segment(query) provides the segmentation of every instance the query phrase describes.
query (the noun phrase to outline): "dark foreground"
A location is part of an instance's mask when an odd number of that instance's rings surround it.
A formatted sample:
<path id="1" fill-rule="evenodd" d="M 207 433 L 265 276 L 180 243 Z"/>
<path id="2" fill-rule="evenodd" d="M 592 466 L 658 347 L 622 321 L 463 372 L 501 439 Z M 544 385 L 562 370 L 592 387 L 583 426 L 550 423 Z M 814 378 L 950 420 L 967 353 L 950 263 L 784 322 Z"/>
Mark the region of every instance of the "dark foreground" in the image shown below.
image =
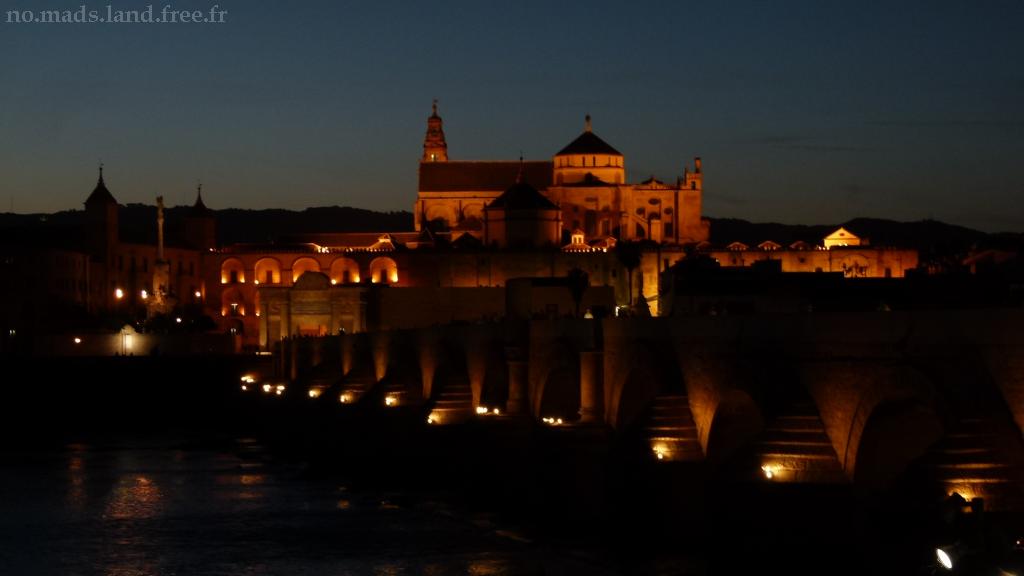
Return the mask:
<path id="1" fill-rule="evenodd" d="M 850 488 L 738 483 L 695 476 L 691 468 L 655 465 L 612 442 L 601 429 L 585 433 L 546 430 L 522 423 L 497 421 L 453 427 L 426 427 L 419 414 L 396 410 L 338 412 L 334 407 L 312 410 L 295 391 L 285 399 L 240 394 L 241 359 L 168 360 L 157 357 L 10 363 L 0 415 L 0 574 L 735 574 L 739 573 L 922 574 L 935 568 L 930 542 L 939 532 L 929 510 L 902 503 L 892 495 L 854 494 Z"/>

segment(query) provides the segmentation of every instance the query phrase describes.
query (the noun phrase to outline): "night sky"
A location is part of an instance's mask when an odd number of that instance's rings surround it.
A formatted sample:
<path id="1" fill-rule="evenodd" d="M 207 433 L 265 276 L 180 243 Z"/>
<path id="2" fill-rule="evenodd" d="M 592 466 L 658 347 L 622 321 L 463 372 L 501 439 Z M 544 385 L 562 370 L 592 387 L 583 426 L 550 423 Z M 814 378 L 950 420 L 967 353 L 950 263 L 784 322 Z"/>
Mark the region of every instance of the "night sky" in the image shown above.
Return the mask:
<path id="1" fill-rule="evenodd" d="M 697 154 L 705 161 L 705 215 L 791 223 L 832 223 L 863 215 L 913 221 L 928 217 L 991 231 L 1024 229 L 1024 1 L 792 2 L 507 2 L 179 1 L 173 8 L 227 9 L 224 24 L 8 24 L 7 10 L 78 9 L 84 0 L 0 0 L 0 211 L 33 212 L 79 209 L 94 185 L 98 160 L 104 161 L 108 186 L 121 203 L 148 202 L 162 193 L 170 205 L 192 202 L 196 181 L 202 179 L 205 200 L 213 209 L 349 205 L 380 210 L 410 210 L 416 194 L 416 169 L 432 98 L 439 98 L 451 159 L 547 159 L 582 131 L 584 114 L 593 114 L 595 132 L 624 153 L 631 182 L 654 176 L 672 181 Z M 147 1 L 113 0 L 113 8 L 146 8 Z M 107 0 L 86 1 L 87 8 L 106 11 Z"/>

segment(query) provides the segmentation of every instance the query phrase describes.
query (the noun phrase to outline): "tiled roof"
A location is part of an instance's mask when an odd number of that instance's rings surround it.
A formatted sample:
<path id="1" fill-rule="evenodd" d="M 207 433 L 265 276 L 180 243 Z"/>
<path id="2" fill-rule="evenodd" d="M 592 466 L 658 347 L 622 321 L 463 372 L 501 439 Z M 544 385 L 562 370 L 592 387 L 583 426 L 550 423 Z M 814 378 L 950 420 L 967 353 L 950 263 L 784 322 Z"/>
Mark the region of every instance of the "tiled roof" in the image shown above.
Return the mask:
<path id="1" fill-rule="evenodd" d="M 419 171 L 419 191 L 504 191 L 515 182 L 521 166 L 524 179 L 543 189 L 552 185 L 553 164 L 549 161 L 529 161 L 525 162 L 513 161 L 459 161 L 455 162 L 437 162 L 421 163 Z"/>
<path id="2" fill-rule="evenodd" d="M 585 131 L 578 137 L 556 154 L 556 156 L 579 154 L 604 154 L 622 156 L 622 154 L 594 133 L 589 131 Z"/>

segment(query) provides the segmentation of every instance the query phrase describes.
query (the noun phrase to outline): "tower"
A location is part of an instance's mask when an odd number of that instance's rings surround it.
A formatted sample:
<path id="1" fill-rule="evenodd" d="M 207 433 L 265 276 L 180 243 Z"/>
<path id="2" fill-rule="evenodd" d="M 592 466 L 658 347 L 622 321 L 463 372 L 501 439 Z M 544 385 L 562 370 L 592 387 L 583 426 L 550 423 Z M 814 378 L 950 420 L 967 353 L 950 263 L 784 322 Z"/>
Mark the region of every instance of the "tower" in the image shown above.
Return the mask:
<path id="1" fill-rule="evenodd" d="M 428 126 L 423 147 L 424 150 L 421 162 L 448 162 L 447 146 L 443 129 L 443 122 L 437 111 L 437 100 L 434 99 L 432 109 L 432 114 L 428 119 Z"/>
<path id="2" fill-rule="evenodd" d="M 100 163 L 98 180 L 94 189 L 85 202 L 85 206 L 87 225 L 88 245 L 92 259 L 96 261 L 111 263 L 118 241 L 118 203 L 106 187 L 103 176 L 103 165 Z"/>
<path id="3" fill-rule="evenodd" d="M 216 223 L 214 212 L 205 206 L 201 194 L 201 183 L 197 187 L 197 197 L 195 203 L 189 210 L 184 219 L 184 239 L 189 246 L 197 250 L 208 251 L 216 247 Z"/>

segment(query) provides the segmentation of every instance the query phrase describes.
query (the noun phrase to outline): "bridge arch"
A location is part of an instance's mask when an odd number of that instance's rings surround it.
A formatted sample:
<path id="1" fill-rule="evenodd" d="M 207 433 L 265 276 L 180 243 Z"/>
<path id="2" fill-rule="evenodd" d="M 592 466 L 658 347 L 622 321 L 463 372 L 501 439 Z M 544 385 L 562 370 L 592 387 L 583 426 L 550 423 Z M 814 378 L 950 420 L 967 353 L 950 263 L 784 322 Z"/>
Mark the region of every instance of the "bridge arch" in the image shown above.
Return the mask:
<path id="1" fill-rule="evenodd" d="M 839 362 L 817 363 L 804 369 L 807 386 L 819 409 L 820 414 L 844 472 L 858 484 L 870 487 L 882 487 L 888 485 L 903 473 L 912 461 L 923 455 L 942 436 L 943 426 L 937 407 L 938 399 L 935 387 L 925 375 L 908 365 L 895 365 L 882 361 Z"/>
<path id="2" fill-rule="evenodd" d="M 641 341 L 630 346 L 620 365 L 624 367 L 620 374 L 613 375 L 608 383 L 610 400 L 608 413 L 610 418 L 609 424 L 616 429 L 626 429 L 633 423 L 643 410 L 665 386 L 662 363 L 648 345 Z"/>
<path id="3" fill-rule="evenodd" d="M 577 419 L 580 406 L 580 378 L 579 355 L 563 338 L 554 342 L 544 364 L 546 370 L 539 383 L 534 402 L 534 415 L 538 418 L 561 418 L 566 422 Z"/>

